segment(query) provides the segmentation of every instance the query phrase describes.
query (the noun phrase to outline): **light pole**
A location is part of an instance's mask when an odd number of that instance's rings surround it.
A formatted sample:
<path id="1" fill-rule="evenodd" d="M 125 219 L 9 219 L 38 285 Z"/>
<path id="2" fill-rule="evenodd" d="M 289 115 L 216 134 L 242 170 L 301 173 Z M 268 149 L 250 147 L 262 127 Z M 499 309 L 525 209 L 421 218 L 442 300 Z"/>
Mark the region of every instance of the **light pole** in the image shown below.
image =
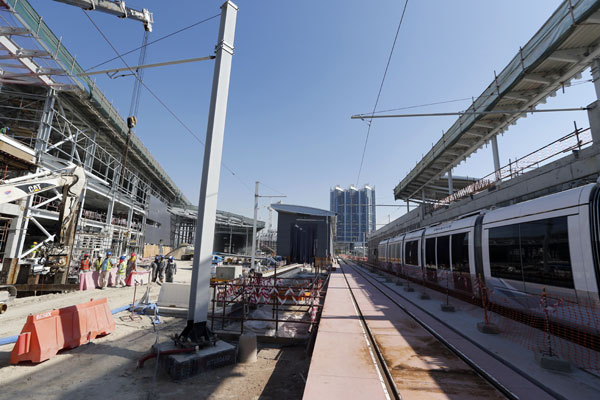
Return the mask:
<path id="1" fill-rule="evenodd" d="M 253 227 L 252 242 L 251 263 L 250 267 L 251 269 L 255 268 L 256 247 L 257 231 L 258 202 L 260 197 L 269 198 L 282 198 L 288 196 L 283 195 L 279 196 L 271 195 L 263 196 L 259 195 L 259 181 L 256 181 L 255 184 L 254 207 L 254 214 Z M 262 268 L 260 266 L 254 270 L 259 273 L 262 272 Z"/>

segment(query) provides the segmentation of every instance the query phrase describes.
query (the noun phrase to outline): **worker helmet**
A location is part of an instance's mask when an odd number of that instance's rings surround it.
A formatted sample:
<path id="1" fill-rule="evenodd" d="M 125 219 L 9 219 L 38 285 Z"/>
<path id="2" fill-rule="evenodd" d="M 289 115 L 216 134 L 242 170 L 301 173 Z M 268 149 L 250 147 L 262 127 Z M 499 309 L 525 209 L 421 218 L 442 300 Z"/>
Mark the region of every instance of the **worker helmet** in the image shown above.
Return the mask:
<path id="1" fill-rule="evenodd" d="M 112 252 L 111 251 L 107 251 L 106 254 L 108 256 L 112 255 Z"/>
<path id="2" fill-rule="evenodd" d="M 84 254 L 84 257 L 89 257 L 89 254 Z"/>
<path id="3" fill-rule="evenodd" d="M 175 259 L 173 258 L 175 257 L 171 256 L 170 255 L 169 260 L 173 261 Z"/>
<path id="4" fill-rule="evenodd" d="M 120 259 L 121 260 L 125 260 L 126 257 L 125 256 L 121 256 Z"/>
<path id="5" fill-rule="evenodd" d="M 135 254 L 133 251 L 131 254 L 131 257 L 134 257 L 135 255 Z"/>
<path id="6" fill-rule="evenodd" d="M 37 245 L 39 243 L 37 242 L 33 242 L 34 245 Z"/>

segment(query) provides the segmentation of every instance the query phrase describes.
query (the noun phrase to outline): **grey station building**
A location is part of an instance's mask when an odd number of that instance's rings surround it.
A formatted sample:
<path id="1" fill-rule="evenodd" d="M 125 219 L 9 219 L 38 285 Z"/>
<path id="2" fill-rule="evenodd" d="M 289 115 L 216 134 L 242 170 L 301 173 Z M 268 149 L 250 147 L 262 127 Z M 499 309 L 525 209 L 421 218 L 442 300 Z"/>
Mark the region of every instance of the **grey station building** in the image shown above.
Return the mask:
<path id="1" fill-rule="evenodd" d="M 277 248 L 278 254 L 287 259 L 288 263 L 310 263 L 314 262 L 316 266 L 324 266 L 331 262 L 334 252 L 334 244 L 336 228 L 336 214 L 330 211 L 310 207 L 284 204 L 272 204 L 271 207 L 278 212 L 277 239 Z"/>

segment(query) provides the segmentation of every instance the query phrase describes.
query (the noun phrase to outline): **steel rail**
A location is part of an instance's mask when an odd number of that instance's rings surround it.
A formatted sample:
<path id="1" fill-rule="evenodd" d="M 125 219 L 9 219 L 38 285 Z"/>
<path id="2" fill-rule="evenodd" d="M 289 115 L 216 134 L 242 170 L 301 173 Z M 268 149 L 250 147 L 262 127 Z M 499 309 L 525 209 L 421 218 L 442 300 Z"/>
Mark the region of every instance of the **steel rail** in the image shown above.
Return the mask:
<path id="1" fill-rule="evenodd" d="M 381 283 L 376 281 L 350 264 L 347 259 L 343 261 L 382 294 L 424 328 L 443 344 L 477 372 L 482 377 L 502 393 L 510 399 L 520 399 L 518 396 L 507 388 L 475 362 L 448 341 L 441 335 L 411 312 L 404 306 L 379 287 Z M 388 288 L 403 299 L 453 332 L 459 335 L 485 353 L 522 376 L 534 385 L 556 399 L 566 400 L 566 398 L 543 384 L 520 369 L 495 354 L 434 315 L 420 306 L 396 292 Z M 362 268 L 358 263 L 354 262 L 356 264 Z"/>

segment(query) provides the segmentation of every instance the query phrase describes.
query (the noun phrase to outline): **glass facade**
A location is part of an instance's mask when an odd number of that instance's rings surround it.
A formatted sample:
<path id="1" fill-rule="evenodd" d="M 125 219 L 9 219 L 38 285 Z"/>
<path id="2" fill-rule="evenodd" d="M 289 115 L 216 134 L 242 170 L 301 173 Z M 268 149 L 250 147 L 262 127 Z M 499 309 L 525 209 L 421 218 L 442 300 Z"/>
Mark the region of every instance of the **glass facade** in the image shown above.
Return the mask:
<path id="1" fill-rule="evenodd" d="M 368 234 L 376 229 L 375 189 L 367 185 L 359 189 L 351 185 L 347 190 L 337 186 L 330 191 L 330 211 L 337 213 L 337 226 L 336 241 L 339 243 L 361 243 L 366 241 Z"/>

